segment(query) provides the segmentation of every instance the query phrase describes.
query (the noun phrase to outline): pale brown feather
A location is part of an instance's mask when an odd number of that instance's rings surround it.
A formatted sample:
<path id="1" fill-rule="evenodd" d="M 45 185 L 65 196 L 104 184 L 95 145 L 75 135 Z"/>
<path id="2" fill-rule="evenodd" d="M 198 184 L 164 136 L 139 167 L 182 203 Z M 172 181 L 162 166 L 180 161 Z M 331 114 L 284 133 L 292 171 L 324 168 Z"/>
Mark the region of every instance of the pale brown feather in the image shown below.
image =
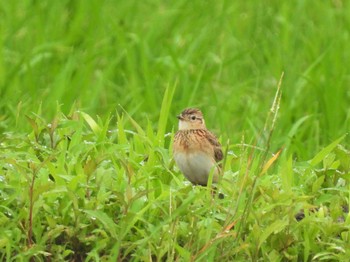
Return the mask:
<path id="1" fill-rule="evenodd" d="M 201 110 L 190 108 L 186 109 L 178 116 L 179 120 L 179 131 L 175 134 L 173 148 L 174 159 L 182 172 L 188 180 L 189 180 L 194 184 L 207 185 L 207 181 L 210 173 L 214 168 L 213 179 L 213 183 L 218 182 L 222 166 L 220 162 L 223 158 L 223 153 L 219 142 L 214 134 L 207 130 L 205 124 Z"/>
<path id="2" fill-rule="evenodd" d="M 217 139 L 215 135 L 206 129 L 191 129 L 187 130 L 180 130 L 175 134 L 173 151 L 179 150 L 181 151 L 185 150 L 189 152 L 199 150 L 206 152 L 214 158 L 215 162 L 220 162 L 223 158 L 223 153 L 221 147 L 221 145 Z M 221 162 L 219 166 L 221 167 Z"/>

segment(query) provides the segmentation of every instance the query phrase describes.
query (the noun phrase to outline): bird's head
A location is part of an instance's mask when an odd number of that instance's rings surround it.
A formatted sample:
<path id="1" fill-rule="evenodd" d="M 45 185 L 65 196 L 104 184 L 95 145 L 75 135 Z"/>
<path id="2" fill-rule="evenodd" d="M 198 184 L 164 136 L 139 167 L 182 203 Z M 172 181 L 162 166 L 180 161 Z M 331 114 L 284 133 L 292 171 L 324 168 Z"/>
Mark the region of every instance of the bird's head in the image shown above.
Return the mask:
<path id="1" fill-rule="evenodd" d="M 179 120 L 179 130 L 198 129 L 204 129 L 206 128 L 205 123 L 202 112 L 198 109 L 192 108 L 188 108 L 184 110 L 177 117 Z"/>

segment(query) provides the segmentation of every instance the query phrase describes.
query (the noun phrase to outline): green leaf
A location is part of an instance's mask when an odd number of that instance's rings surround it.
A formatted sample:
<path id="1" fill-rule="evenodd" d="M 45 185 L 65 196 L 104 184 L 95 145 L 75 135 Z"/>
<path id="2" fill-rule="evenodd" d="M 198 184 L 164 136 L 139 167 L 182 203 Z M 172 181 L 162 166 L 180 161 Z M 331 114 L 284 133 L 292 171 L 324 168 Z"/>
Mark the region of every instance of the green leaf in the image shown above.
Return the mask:
<path id="1" fill-rule="evenodd" d="M 175 244 L 175 249 L 177 250 L 181 257 L 181 260 L 185 261 L 189 261 L 192 259 L 190 259 L 191 257 L 191 253 L 187 250 L 176 243 Z"/>
<path id="2" fill-rule="evenodd" d="M 326 147 L 321 150 L 314 158 L 310 160 L 310 165 L 313 167 L 320 163 L 337 145 L 347 136 L 345 135 L 343 135 L 343 136 L 339 138 Z"/>
<path id="3" fill-rule="evenodd" d="M 0 238 L 0 248 L 4 248 L 5 246 L 9 244 L 9 240 L 6 238 Z"/>
<path id="4" fill-rule="evenodd" d="M 144 130 L 143 129 L 131 116 L 121 105 L 119 105 L 124 112 L 125 114 L 129 119 L 131 123 L 137 131 L 137 132 L 140 136 L 145 137 L 146 135 Z"/>
<path id="5" fill-rule="evenodd" d="M 318 191 L 321 187 L 324 181 L 325 177 L 323 174 L 322 176 L 318 177 L 314 183 L 312 185 L 312 192 L 314 193 Z"/>
<path id="6" fill-rule="evenodd" d="M 119 115 L 118 113 L 117 116 L 117 129 L 118 143 L 121 144 L 127 144 L 127 139 L 124 127 L 124 125 L 123 120 L 124 122 L 123 114 Z"/>
<path id="7" fill-rule="evenodd" d="M 80 113 L 88 124 L 92 130 L 95 134 L 96 135 L 98 136 L 101 132 L 101 128 L 91 116 L 83 112 L 80 112 Z"/>
<path id="8" fill-rule="evenodd" d="M 167 122 L 169 118 L 169 113 L 172 102 L 172 99 L 175 91 L 176 83 L 175 85 L 171 87 L 167 87 L 164 95 L 163 98 L 158 124 L 157 141 L 159 146 L 163 146 L 164 142 L 164 138 Z"/>
<path id="9" fill-rule="evenodd" d="M 116 229 L 116 225 L 112 219 L 105 213 L 101 211 L 97 210 L 84 210 L 85 213 L 90 216 L 91 219 L 96 219 L 100 221 L 103 225 L 105 227 L 106 231 L 110 233 L 112 237 L 116 238 L 115 239 L 119 238 L 117 236 Z"/>
<path id="10" fill-rule="evenodd" d="M 262 234 L 260 235 L 259 240 L 259 249 L 261 246 L 266 240 L 270 235 L 277 233 L 281 231 L 288 225 L 288 221 L 284 220 L 278 220 L 276 221 L 270 225 L 265 229 L 264 229 Z"/>
<path id="11" fill-rule="evenodd" d="M 298 131 L 300 127 L 301 127 L 303 123 L 311 117 L 312 116 L 308 115 L 297 120 L 292 126 L 290 130 L 287 135 L 287 141 L 285 145 L 285 148 L 289 148 L 290 145 L 293 138 Z"/>

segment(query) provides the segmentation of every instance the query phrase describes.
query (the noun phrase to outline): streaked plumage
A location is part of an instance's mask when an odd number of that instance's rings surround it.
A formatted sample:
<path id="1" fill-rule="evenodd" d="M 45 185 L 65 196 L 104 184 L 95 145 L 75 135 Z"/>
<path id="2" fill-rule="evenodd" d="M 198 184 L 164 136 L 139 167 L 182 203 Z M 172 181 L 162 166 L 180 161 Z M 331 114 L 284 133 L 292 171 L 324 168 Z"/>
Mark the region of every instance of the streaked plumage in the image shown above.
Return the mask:
<path id="1" fill-rule="evenodd" d="M 221 164 L 219 163 L 223 158 L 221 146 L 216 137 L 211 132 L 206 129 L 205 123 L 202 112 L 197 109 L 190 108 L 185 110 L 178 116 L 179 122 L 179 129 L 175 135 L 173 149 L 173 153 L 175 161 L 182 172 L 188 180 L 194 184 L 203 185 L 203 186 L 207 185 L 209 175 L 212 169 L 213 171 L 213 181 L 214 183 L 218 182 L 221 169 Z"/>

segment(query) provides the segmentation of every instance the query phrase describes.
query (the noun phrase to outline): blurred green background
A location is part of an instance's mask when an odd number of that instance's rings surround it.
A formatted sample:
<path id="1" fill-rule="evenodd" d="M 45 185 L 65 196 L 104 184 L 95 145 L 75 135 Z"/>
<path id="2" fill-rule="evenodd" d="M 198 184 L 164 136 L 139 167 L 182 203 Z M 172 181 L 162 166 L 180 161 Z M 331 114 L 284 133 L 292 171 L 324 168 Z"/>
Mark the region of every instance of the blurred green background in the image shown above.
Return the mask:
<path id="1" fill-rule="evenodd" d="M 41 116 L 50 120 L 59 110 L 67 114 L 73 107 L 93 115 L 105 116 L 110 112 L 121 111 L 120 103 L 142 127 L 149 118 L 156 128 L 165 87 L 176 85 L 171 111 L 168 127 L 169 131 L 176 127 L 175 115 L 188 106 L 200 107 L 205 114 L 208 128 L 221 136 L 222 142 L 229 138 L 232 143 L 239 143 L 243 133 L 247 142 L 253 143 L 263 127 L 266 116 L 271 106 L 280 76 L 284 72 L 282 87 L 283 95 L 277 124 L 272 144 L 275 150 L 285 145 L 288 151 L 302 159 L 308 159 L 321 147 L 328 144 L 349 130 L 350 74 L 350 50 L 349 46 L 350 12 L 350 2 L 341 0 L 317 1 L 298 0 L 292 1 L 183 1 L 151 1 L 74 0 L 48 1 L 22 0 L 20 1 L 0 1 L 0 43 L 1 47 L 0 66 L 0 131 L 25 132 L 31 128 L 24 116 L 42 108 Z"/>
<path id="2" fill-rule="evenodd" d="M 350 1 L 336 0 L 253 1 L 155 0 L 0 0 L 0 257 L 0 261 L 127 261 L 347 261 L 350 256 L 349 173 L 349 136 L 344 136 L 350 125 Z M 225 176 L 217 186 L 226 198 L 215 197 L 211 188 L 189 186 L 172 161 L 171 144 L 177 125 L 176 115 L 189 105 L 203 110 L 208 128 L 218 135 L 226 155 L 223 163 Z M 282 74 L 282 98 L 272 137 L 268 134 L 273 125 L 267 119 Z"/>

